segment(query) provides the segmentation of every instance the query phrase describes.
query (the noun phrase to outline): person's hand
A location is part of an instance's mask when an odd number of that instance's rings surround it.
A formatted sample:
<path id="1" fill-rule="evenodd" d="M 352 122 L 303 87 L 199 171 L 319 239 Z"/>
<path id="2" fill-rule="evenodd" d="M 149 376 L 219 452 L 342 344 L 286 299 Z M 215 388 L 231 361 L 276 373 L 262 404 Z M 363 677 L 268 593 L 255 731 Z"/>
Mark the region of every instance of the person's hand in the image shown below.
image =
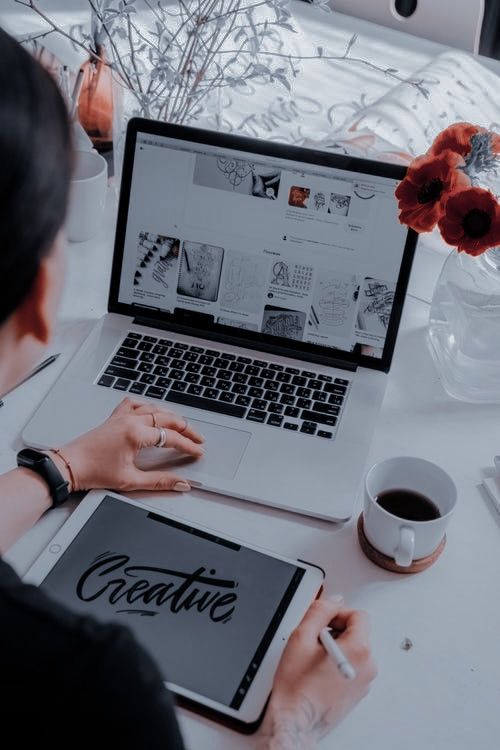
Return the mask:
<path id="1" fill-rule="evenodd" d="M 370 684 L 376 675 L 377 670 L 370 652 L 368 618 L 364 612 L 342 609 L 342 597 L 316 600 L 311 606 L 298 628 L 293 632 L 285 649 L 275 676 L 272 695 L 260 733 L 259 750 L 308 750 L 315 747 L 317 741 L 340 722 L 368 692 Z M 356 678 L 349 680 L 343 676 L 333 659 L 328 655 L 318 639 L 321 629 L 329 626 L 342 633 L 335 639 L 356 671 Z"/>
<path id="2" fill-rule="evenodd" d="M 190 427 L 184 418 L 169 411 L 157 404 L 141 402 L 125 399 L 102 425 L 60 448 L 61 454 L 70 464 L 74 477 L 74 490 L 107 488 L 121 491 L 144 490 L 167 490 L 186 491 L 190 489 L 190 484 L 172 472 L 159 470 L 143 471 L 136 466 L 135 461 L 141 448 L 152 447 L 159 441 L 161 427 L 166 431 L 165 448 L 173 448 L 181 453 L 196 457 L 203 455 L 203 437 Z M 67 467 L 57 454 L 51 454 L 64 476 L 70 479 Z"/>

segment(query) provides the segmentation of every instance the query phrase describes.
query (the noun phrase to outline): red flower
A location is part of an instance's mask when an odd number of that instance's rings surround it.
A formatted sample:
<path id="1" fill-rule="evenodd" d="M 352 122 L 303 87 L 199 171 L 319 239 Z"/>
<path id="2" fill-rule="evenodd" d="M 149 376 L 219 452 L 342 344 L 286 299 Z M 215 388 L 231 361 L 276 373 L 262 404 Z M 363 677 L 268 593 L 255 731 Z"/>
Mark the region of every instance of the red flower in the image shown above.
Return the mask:
<path id="1" fill-rule="evenodd" d="M 444 207 L 444 213 L 439 222 L 439 227 L 444 241 L 457 248 L 458 252 L 464 252 L 475 257 L 488 249 L 500 244 L 500 206 L 494 195 L 489 191 L 475 186 L 458 191 L 446 200 Z"/>
<path id="2" fill-rule="evenodd" d="M 488 132 L 484 128 L 468 123 L 456 123 L 443 130 L 435 139 L 429 151 L 429 154 L 436 155 L 440 154 L 445 150 L 450 150 L 464 157 L 468 155 L 471 150 L 471 138 L 475 135 Z"/>
<path id="3" fill-rule="evenodd" d="M 432 230 L 443 213 L 442 199 L 450 192 L 470 185 L 469 178 L 457 167 L 464 164 L 462 157 L 448 149 L 437 156 L 432 155 L 416 158 L 408 170 L 407 175 L 398 186 L 395 193 L 399 203 L 400 212 L 399 217 L 400 221 L 418 232 L 427 232 Z"/>

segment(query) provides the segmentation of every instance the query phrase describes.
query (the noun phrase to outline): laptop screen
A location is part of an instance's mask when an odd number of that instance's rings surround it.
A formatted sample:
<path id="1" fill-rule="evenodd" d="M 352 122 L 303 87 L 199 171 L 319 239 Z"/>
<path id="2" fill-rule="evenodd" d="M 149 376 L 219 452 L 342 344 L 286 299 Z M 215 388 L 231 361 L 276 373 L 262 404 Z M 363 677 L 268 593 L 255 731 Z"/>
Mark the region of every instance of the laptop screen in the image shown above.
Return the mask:
<path id="1" fill-rule="evenodd" d="M 118 290 L 118 302 L 144 311 L 170 314 L 197 313 L 212 326 L 270 336 L 285 347 L 299 342 L 307 348 L 382 357 L 409 230 L 399 224 L 394 193 L 398 179 L 293 159 L 138 131 L 135 141 L 128 207 Z"/>

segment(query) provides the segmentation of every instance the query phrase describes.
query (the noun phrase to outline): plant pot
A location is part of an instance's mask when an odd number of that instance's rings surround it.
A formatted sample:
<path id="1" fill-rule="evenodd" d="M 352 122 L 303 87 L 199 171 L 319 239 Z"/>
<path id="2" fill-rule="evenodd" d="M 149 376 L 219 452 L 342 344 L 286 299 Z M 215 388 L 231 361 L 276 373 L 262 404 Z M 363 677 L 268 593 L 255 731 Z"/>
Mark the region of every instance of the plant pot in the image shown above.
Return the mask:
<path id="1" fill-rule="evenodd" d="M 494 248 L 477 257 L 452 251 L 445 262 L 436 286 L 431 305 L 428 331 L 431 352 L 445 389 L 453 397 L 464 401 L 500 403 L 500 248 Z"/>

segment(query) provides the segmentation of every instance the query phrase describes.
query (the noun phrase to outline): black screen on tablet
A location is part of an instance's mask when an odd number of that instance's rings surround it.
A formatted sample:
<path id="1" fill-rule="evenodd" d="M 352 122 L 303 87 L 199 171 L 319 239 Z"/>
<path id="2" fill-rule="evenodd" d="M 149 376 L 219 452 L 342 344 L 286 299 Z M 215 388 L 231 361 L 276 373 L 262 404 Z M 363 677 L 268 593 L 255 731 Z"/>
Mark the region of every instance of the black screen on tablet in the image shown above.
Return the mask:
<path id="1" fill-rule="evenodd" d="M 240 707 L 290 602 L 302 579 L 305 569 L 229 541 L 134 505 L 106 496 L 41 584 L 45 591 L 72 609 L 106 622 L 113 621 L 128 625 L 141 643 L 153 656 L 165 680 L 235 709 Z"/>

